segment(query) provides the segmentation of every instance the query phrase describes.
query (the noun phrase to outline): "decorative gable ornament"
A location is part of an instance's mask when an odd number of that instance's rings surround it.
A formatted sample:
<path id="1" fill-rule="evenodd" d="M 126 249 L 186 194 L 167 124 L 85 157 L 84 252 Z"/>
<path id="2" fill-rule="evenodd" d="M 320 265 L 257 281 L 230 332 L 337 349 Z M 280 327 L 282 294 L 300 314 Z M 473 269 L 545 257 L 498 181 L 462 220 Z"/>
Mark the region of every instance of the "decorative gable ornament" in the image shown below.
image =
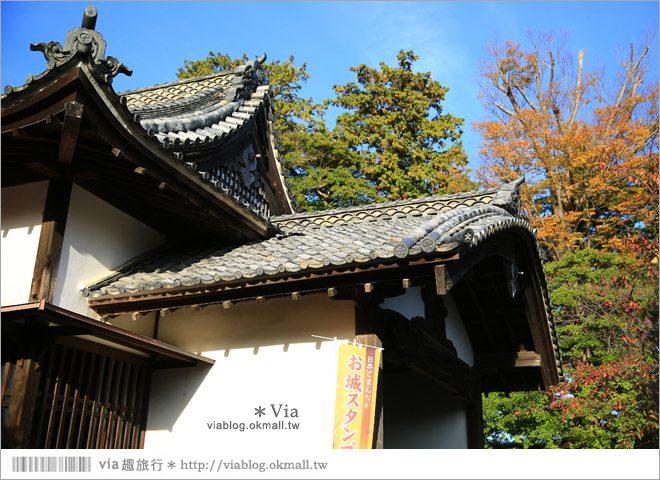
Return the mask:
<path id="1" fill-rule="evenodd" d="M 114 77 L 121 73 L 131 76 L 133 71 L 111 56 L 105 57 L 105 49 L 107 44 L 100 33 L 94 30 L 98 11 L 93 5 L 85 8 L 81 27 L 77 27 L 67 33 L 63 48 L 59 42 L 52 41 L 48 43 L 37 43 L 29 45 L 32 51 L 41 51 L 48 62 L 47 69 L 51 70 L 67 63 L 76 56 L 82 59 L 91 66 L 99 78 L 106 83 L 111 84 Z M 28 75 L 26 83 L 30 83 L 32 75 Z"/>

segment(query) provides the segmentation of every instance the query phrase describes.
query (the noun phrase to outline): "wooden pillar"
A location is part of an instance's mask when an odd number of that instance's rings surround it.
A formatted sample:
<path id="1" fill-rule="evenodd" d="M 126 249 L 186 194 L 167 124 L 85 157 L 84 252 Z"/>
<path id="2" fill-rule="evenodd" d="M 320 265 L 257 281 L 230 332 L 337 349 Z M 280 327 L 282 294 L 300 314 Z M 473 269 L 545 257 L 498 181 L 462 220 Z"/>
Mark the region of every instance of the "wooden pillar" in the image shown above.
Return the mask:
<path id="1" fill-rule="evenodd" d="M 16 362 L 13 380 L 6 418 L 3 422 L 2 431 L 2 448 L 29 448 L 30 437 L 40 376 L 39 363 L 33 358 L 20 358 Z"/>
<path id="2" fill-rule="evenodd" d="M 71 181 L 60 178 L 52 178 L 49 183 L 37 252 L 30 294 L 30 302 L 37 302 L 41 300 L 52 303 L 55 287 L 55 283 L 58 271 L 72 187 Z"/>
<path id="3" fill-rule="evenodd" d="M 474 390 L 474 394 L 472 398 L 466 405 L 467 428 L 468 448 L 473 449 L 484 449 L 484 436 L 483 413 L 481 383 L 478 378 L 476 387 Z"/>

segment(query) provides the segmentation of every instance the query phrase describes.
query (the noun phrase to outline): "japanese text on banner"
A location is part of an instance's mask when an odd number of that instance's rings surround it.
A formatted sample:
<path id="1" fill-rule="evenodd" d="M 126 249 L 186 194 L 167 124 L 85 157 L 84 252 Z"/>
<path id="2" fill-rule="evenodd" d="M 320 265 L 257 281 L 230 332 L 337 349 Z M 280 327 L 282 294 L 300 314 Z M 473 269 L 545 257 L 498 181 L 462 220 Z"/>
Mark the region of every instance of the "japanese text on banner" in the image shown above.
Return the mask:
<path id="1" fill-rule="evenodd" d="M 333 449 L 369 449 L 372 445 L 374 428 L 376 391 L 378 372 L 380 361 L 380 351 L 372 347 L 364 347 L 344 344 L 339 347 L 339 358 L 335 412 L 335 423 Z"/>

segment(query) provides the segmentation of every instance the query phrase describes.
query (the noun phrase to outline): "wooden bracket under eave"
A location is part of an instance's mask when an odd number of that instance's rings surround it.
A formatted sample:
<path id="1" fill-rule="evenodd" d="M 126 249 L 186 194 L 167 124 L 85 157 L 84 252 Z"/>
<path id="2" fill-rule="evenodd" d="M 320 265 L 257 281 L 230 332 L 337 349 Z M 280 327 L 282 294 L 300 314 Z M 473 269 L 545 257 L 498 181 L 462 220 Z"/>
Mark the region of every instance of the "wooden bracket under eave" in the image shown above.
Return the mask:
<path id="1" fill-rule="evenodd" d="M 77 146 L 83 112 L 83 104 L 75 101 L 65 103 L 64 121 L 61 133 L 58 155 L 58 162 L 65 164 L 71 164 Z"/>

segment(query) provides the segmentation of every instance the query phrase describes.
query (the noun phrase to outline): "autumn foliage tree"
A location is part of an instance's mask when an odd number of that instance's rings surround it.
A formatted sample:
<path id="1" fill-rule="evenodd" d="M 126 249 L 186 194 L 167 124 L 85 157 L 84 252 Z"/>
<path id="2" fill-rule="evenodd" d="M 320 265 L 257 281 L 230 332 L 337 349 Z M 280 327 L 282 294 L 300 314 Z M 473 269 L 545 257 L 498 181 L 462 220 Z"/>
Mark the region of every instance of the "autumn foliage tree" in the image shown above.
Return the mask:
<path id="1" fill-rule="evenodd" d="M 530 51 L 513 42 L 490 45 L 483 68 L 482 99 L 490 118 L 474 125 L 484 140 L 480 153 L 484 166 L 477 173 L 486 184 L 497 183 L 525 174 L 528 182 L 523 190 L 523 203 L 533 225 L 538 229 L 538 240 L 545 257 L 548 280 L 567 380 L 547 392 L 521 392 L 509 395 L 497 394 L 486 399 L 487 444 L 494 447 L 524 447 L 621 448 L 658 447 L 658 84 L 649 80 L 645 65 L 650 46 L 630 46 L 615 81 L 609 81 L 600 71 L 586 69 L 583 50 L 575 57 L 567 51 L 564 43 L 548 35 L 530 36 Z"/>
<path id="2" fill-rule="evenodd" d="M 538 232 L 538 238 L 549 260 L 559 259 L 565 253 L 580 248 L 620 248 L 625 238 L 655 242 L 658 232 L 648 231 L 648 226 L 657 225 L 658 143 L 658 84 L 646 81 L 645 60 L 650 47 L 636 48 L 631 44 L 629 56 L 621 62 L 622 68 L 615 84 L 607 84 L 603 73 L 584 67 L 584 52 L 580 51 L 577 60 L 566 49 L 565 43 L 545 34 L 530 38 L 531 50 L 523 50 L 519 43 L 509 42 L 489 45 L 488 58 L 482 68 L 482 99 L 490 118 L 474 125 L 484 138 L 480 154 L 484 165 L 477 174 L 487 185 L 510 180 L 523 172 L 527 180 L 523 193 L 524 206 Z"/>

